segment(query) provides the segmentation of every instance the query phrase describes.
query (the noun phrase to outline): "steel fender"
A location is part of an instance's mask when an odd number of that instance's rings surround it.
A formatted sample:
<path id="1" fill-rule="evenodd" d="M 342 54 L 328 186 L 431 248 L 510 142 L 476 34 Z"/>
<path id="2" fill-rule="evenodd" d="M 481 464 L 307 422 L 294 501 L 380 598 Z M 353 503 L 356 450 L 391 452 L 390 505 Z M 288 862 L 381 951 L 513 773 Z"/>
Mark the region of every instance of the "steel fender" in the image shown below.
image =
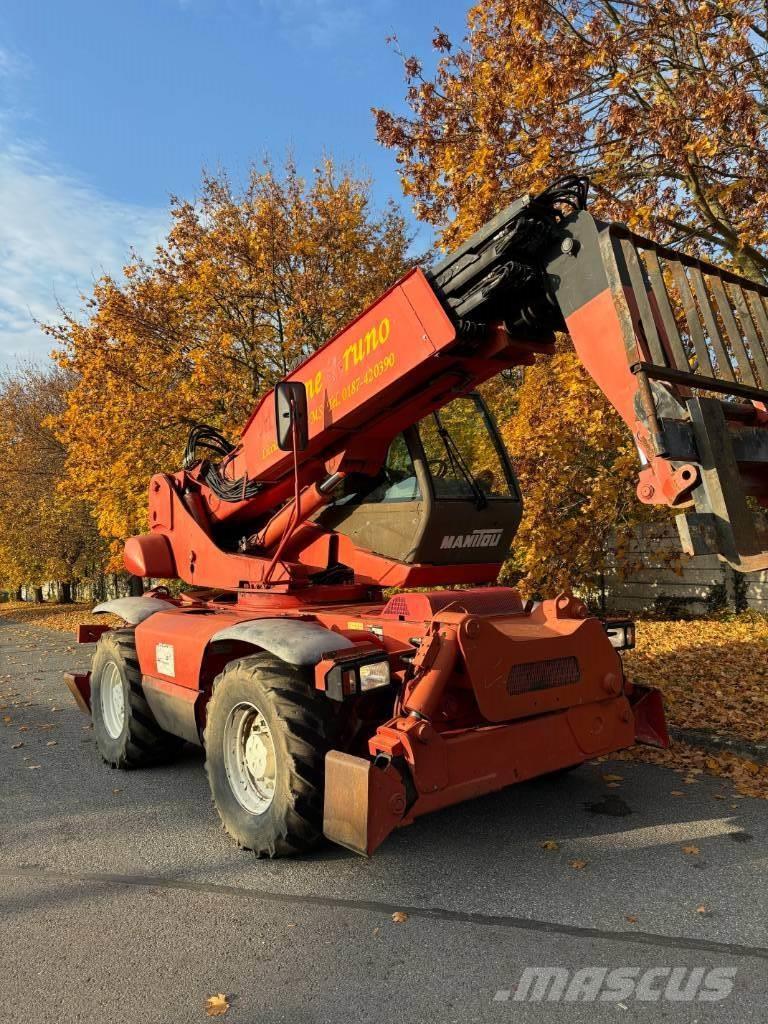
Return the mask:
<path id="1" fill-rule="evenodd" d="M 315 665 L 326 652 L 354 647 L 354 641 L 314 621 L 284 618 L 264 618 L 241 622 L 221 630 L 211 637 L 209 643 L 221 640 L 237 640 L 250 643 L 274 655 L 284 661 L 296 665 Z"/>
<path id="2" fill-rule="evenodd" d="M 157 612 L 174 609 L 175 605 L 168 601 L 149 596 L 137 596 L 110 600 L 97 605 L 93 610 L 93 614 L 110 613 L 117 615 L 132 625 L 137 625 Z"/>

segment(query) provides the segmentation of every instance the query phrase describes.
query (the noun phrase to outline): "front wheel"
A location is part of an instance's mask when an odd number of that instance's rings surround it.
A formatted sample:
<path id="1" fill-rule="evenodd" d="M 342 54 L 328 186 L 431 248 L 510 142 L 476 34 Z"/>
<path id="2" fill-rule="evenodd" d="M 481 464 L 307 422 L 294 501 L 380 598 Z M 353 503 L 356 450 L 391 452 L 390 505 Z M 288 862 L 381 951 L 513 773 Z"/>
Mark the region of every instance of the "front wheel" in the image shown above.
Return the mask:
<path id="1" fill-rule="evenodd" d="M 310 850 L 322 837 L 324 758 L 330 744 L 331 717 L 326 699 L 313 689 L 311 671 L 284 663 L 272 655 L 261 653 L 231 662 L 215 680 L 205 728 L 206 769 L 214 803 L 226 830 L 241 846 L 254 851 L 257 856 L 284 856 Z"/>

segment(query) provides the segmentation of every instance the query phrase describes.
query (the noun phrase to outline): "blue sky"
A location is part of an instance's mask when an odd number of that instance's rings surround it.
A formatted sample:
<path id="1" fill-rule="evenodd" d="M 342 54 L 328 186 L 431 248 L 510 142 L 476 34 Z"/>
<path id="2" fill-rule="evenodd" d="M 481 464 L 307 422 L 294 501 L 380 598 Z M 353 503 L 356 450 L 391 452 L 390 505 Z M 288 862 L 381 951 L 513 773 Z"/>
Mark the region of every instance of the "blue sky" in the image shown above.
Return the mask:
<path id="1" fill-rule="evenodd" d="M 251 161 L 269 153 L 278 161 L 291 148 L 302 170 L 310 170 L 324 151 L 374 177 L 377 201 L 401 196 L 393 155 L 376 145 L 370 106 L 402 109 L 404 88 L 400 63 L 384 39 L 396 32 L 404 50 L 429 59 L 435 23 L 457 40 L 463 35 L 468 0 L 100 0 L 32 0 L 0 5 L 0 363 L 22 355 L 45 356 L 51 346 L 30 321 L 54 315 L 57 302 L 76 309 L 79 295 L 102 271 L 118 272 L 130 245 L 148 253 L 165 231 L 169 195 L 195 196 L 202 167 L 225 167 L 237 181 Z"/>

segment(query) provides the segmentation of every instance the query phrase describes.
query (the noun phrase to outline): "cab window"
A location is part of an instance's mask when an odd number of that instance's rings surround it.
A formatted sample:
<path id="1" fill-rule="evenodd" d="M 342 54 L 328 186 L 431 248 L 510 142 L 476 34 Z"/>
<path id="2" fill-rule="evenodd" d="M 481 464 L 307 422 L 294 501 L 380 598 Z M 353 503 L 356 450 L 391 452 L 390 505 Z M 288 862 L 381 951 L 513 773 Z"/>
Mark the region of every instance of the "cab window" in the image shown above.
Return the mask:
<path id="1" fill-rule="evenodd" d="M 422 496 L 410 453 L 403 435 L 398 435 L 391 444 L 385 462 L 377 475 L 372 477 L 364 474 L 351 474 L 342 481 L 334 495 L 334 508 L 365 503 L 380 503 L 411 502 L 420 500 Z"/>
<path id="2" fill-rule="evenodd" d="M 486 499 L 510 497 L 510 485 L 501 456 L 494 440 L 494 432 L 483 407 L 472 395 L 455 399 L 440 410 L 423 419 L 418 426 L 426 463 L 437 499 L 474 499 L 480 494 Z"/>

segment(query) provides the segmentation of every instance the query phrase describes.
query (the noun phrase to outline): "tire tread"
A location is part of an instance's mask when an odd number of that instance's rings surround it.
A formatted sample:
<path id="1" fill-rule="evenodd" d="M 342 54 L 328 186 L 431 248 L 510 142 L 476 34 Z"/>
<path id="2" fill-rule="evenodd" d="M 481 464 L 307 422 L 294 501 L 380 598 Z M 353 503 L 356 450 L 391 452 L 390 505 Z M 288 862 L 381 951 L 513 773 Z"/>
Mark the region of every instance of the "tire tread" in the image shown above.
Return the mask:
<path id="1" fill-rule="evenodd" d="M 98 642 L 94 659 L 107 650 L 122 665 L 129 690 L 129 725 L 123 748 L 117 757 L 105 756 L 104 752 L 100 751 L 105 762 L 116 768 L 127 769 L 153 765 L 167 759 L 178 751 L 183 741 L 163 730 L 156 721 L 142 690 L 140 669 L 137 655 L 133 628 L 118 628 L 103 634 Z"/>
<path id="2" fill-rule="evenodd" d="M 306 670 L 287 664 L 271 654 L 263 652 L 230 662 L 215 680 L 207 711 L 208 723 L 216 716 L 224 680 L 233 674 L 250 676 L 264 692 L 284 730 L 284 736 L 290 757 L 289 786 L 291 801 L 284 818 L 283 832 L 275 837 L 272 843 L 261 848 L 250 847 L 257 857 L 289 856 L 309 850 L 321 840 L 325 754 L 330 745 L 333 731 L 333 716 L 327 701 L 313 690 Z M 213 770 L 211 758 L 206 757 L 206 771 L 213 790 Z M 208 747 L 208 729 L 206 725 L 206 751 Z M 224 827 L 230 831 L 223 816 Z"/>

